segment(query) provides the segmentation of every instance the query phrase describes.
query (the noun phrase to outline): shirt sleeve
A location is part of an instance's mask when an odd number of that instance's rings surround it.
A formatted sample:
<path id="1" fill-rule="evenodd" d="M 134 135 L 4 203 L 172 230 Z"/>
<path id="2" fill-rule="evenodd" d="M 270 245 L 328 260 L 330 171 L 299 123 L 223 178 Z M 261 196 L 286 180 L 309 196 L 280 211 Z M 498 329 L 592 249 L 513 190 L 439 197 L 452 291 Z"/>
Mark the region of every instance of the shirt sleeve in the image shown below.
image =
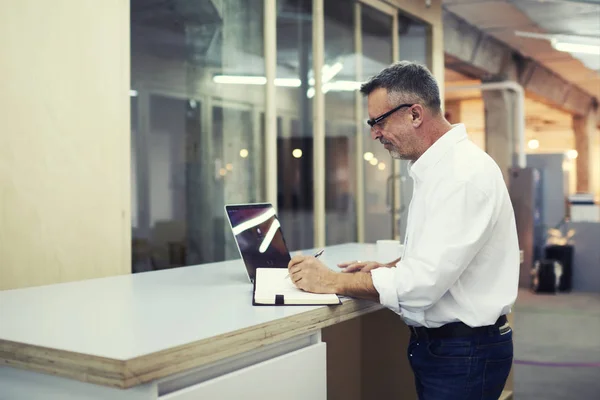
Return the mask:
<path id="1" fill-rule="evenodd" d="M 401 308 L 411 312 L 421 312 L 429 308 L 439 300 L 457 280 L 481 248 L 490 238 L 493 225 L 494 204 L 486 194 L 468 182 L 462 182 L 442 192 L 425 210 L 426 214 L 418 236 L 418 242 L 413 243 L 400 262 L 393 268 L 379 268 L 371 271 L 374 286 L 379 294 L 381 304 L 399 313 Z"/>

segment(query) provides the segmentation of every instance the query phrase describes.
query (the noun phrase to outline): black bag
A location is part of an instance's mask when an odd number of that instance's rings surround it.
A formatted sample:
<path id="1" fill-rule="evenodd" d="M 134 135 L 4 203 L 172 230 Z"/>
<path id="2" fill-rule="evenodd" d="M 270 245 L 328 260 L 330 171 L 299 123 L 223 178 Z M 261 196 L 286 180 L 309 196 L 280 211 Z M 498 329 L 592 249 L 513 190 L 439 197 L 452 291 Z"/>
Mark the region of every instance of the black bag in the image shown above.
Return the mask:
<path id="1" fill-rule="evenodd" d="M 546 259 L 535 261 L 534 267 L 532 270 L 532 276 L 531 283 L 533 292 L 538 293 L 556 293 L 559 285 L 560 278 L 562 275 L 562 266 L 558 261 Z"/>
<path id="2" fill-rule="evenodd" d="M 571 291 L 572 287 L 572 278 L 574 247 L 573 245 L 548 245 L 545 249 L 545 253 L 544 257 L 549 260 L 555 260 L 559 262 L 563 268 L 563 272 L 559 282 L 558 291 L 565 292 Z"/>

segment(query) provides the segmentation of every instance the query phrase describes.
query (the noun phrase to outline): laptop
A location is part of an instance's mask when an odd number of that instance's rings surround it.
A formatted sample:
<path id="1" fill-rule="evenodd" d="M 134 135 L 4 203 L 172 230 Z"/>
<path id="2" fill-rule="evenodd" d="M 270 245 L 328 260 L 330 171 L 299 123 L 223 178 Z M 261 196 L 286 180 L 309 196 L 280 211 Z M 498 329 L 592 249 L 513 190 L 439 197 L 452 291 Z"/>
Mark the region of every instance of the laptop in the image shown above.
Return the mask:
<path id="1" fill-rule="evenodd" d="M 225 211 L 231 227 L 239 253 L 244 262 L 250 282 L 254 283 L 257 268 L 287 268 L 291 258 L 288 248 L 285 241 L 275 209 L 270 203 L 255 203 L 249 204 L 225 205 Z"/>

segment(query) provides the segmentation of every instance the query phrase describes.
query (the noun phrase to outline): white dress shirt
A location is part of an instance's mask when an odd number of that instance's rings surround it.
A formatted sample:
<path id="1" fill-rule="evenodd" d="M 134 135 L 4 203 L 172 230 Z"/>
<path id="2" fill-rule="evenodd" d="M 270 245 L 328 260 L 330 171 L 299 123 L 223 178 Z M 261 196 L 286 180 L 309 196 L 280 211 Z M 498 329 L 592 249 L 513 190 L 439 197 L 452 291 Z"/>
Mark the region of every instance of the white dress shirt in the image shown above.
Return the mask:
<path id="1" fill-rule="evenodd" d="M 452 322 L 460 321 L 472 327 L 494 324 L 501 315 L 509 313 L 517 297 L 520 259 L 519 247 L 513 207 L 500 169 L 490 156 L 469 140 L 464 124 L 458 124 L 440 138 L 417 160 L 409 165 L 410 175 L 414 182 L 414 190 L 408 213 L 408 219 L 402 259 L 392 268 L 382 267 L 371 271 L 373 283 L 380 296 L 380 303 L 401 315 L 407 324 L 415 326 L 436 327 Z"/>

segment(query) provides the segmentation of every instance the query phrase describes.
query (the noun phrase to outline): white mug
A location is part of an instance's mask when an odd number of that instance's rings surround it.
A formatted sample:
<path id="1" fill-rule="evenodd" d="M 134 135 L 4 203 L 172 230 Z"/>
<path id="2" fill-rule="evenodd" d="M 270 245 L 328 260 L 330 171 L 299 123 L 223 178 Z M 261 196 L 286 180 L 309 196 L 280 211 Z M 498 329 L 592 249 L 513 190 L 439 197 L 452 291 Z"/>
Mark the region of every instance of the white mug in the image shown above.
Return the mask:
<path id="1" fill-rule="evenodd" d="M 378 261 L 383 263 L 387 263 L 397 259 L 401 257 L 404 249 L 404 245 L 403 245 L 397 240 L 378 240 L 376 243 L 377 249 L 377 253 Z"/>

